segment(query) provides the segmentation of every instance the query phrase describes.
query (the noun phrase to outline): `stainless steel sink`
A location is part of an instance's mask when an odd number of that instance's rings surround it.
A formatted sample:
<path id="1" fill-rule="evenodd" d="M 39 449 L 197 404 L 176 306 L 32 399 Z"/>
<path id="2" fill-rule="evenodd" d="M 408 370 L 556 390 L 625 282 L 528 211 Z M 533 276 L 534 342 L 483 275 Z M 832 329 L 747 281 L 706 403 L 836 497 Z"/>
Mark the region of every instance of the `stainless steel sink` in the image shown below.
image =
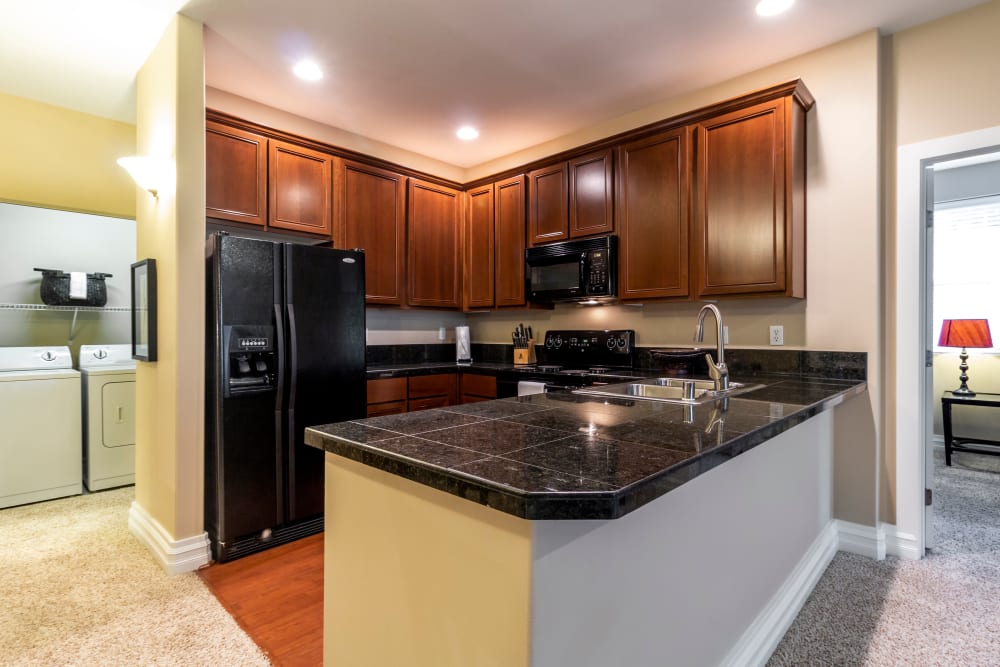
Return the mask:
<path id="1" fill-rule="evenodd" d="M 669 377 L 661 377 L 632 382 L 579 389 L 574 392 L 579 394 L 625 398 L 636 398 L 646 400 L 692 405 L 728 397 L 755 390 L 765 386 L 758 384 L 749 385 L 742 383 L 730 382 L 727 390 L 715 391 L 713 380 L 697 380 Z"/>

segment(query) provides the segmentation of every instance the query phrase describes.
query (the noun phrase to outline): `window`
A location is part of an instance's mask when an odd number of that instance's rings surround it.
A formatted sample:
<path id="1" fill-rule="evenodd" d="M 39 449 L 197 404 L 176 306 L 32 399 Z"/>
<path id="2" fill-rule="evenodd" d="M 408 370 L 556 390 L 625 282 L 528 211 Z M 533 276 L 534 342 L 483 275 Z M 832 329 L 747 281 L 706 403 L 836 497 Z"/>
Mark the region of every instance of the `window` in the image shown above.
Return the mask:
<path id="1" fill-rule="evenodd" d="M 933 268 L 934 278 L 933 311 L 934 329 L 932 333 L 936 351 L 946 349 L 936 347 L 943 319 L 988 318 L 994 344 L 991 352 L 1000 352 L 1000 196 L 939 204 L 935 205 L 933 238 L 934 242 Z"/>

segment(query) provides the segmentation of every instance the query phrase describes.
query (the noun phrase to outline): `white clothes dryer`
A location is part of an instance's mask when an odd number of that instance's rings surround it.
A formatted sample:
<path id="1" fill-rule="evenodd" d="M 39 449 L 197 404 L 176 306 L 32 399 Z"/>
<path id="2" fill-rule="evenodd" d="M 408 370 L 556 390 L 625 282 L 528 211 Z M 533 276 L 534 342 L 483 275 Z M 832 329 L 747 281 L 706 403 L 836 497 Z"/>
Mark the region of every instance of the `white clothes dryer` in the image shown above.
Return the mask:
<path id="1" fill-rule="evenodd" d="M 93 491 L 135 484 L 135 362 L 131 357 L 131 344 L 116 345 L 81 345 L 79 367 L 82 376 L 83 396 L 83 478 L 87 489 Z"/>
<path id="2" fill-rule="evenodd" d="M 15 506 L 82 493 L 81 421 L 80 374 L 72 368 L 72 357 L 68 347 L 0 347 L 0 508 Z"/>

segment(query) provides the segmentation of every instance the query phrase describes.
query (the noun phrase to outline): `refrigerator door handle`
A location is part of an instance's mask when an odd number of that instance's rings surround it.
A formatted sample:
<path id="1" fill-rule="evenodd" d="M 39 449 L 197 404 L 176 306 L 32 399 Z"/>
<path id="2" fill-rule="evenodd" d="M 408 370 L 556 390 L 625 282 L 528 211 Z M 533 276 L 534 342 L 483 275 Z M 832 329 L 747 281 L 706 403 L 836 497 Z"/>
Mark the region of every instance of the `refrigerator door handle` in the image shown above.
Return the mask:
<path id="1" fill-rule="evenodd" d="M 294 305 L 289 302 L 286 306 L 288 315 L 289 337 L 289 343 L 288 347 L 290 360 L 289 376 L 288 407 L 287 413 L 288 417 L 288 471 L 295 471 L 296 449 L 297 440 L 296 436 L 295 415 L 298 363 L 297 336 Z M 295 512 L 295 475 L 291 473 L 288 477 L 288 509 L 289 515 L 294 516 Z"/>
<path id="2" fill-rule="evenodd" d="M 276 443 L 280 443 L 283 430 L 283 418 L 286 364 L 286 350 L 284 320 L 281 304 L 274 303 L 274 311 L 276 331 L 277 367 L 277 380 L 275 396 L 274 434 L 276 439 Z M 275 446 L 275 471 L 277 506 L 276 521 L 280 524 L 285 515 L 284 506 L 284 483 L 282 473 L 283 467 L 282 462 L 283 454 L 282 447 Z"/>

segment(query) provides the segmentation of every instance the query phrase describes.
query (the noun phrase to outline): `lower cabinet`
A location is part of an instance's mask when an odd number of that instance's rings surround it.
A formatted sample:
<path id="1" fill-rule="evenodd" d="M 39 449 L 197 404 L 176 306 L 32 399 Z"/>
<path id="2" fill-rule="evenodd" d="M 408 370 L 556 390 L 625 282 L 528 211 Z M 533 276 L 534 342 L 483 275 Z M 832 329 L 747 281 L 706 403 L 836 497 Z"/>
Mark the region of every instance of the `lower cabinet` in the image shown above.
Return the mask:
<path id="1" fill-rule="evenodd" d="M 408 399 L 410 412 L 426 409 L 443 407 L 457 403 L 457 397 L 458 375 L 449 373 L 420 376 L 415 376 L 408 378 Z"/>
<path id="2" fill-rule="evenodd" d="M 367 416 L 371 417 L 402 413 L 447 406 L 495 399 L 497 395 L 496 390 L 496 378 L 491 376 L 468 374 L 441 373 L 421 376 L 376 379 L 367 381 Z"/>
<path id="3" fill-rule="evenodd" d="M 497 391 L 496 378 L 492 376 L 480 375 L 468 373 L 463 373 L 460 377 L 460 384 L 461 404 L 492 400 L 497 399 Z"/>
<path id="4" fill-rule="evenodd" d="M 367 417 L 404 413 L 408 411 L 407 400 L 407 378 L 403 377 L 367 380 Z"/>

